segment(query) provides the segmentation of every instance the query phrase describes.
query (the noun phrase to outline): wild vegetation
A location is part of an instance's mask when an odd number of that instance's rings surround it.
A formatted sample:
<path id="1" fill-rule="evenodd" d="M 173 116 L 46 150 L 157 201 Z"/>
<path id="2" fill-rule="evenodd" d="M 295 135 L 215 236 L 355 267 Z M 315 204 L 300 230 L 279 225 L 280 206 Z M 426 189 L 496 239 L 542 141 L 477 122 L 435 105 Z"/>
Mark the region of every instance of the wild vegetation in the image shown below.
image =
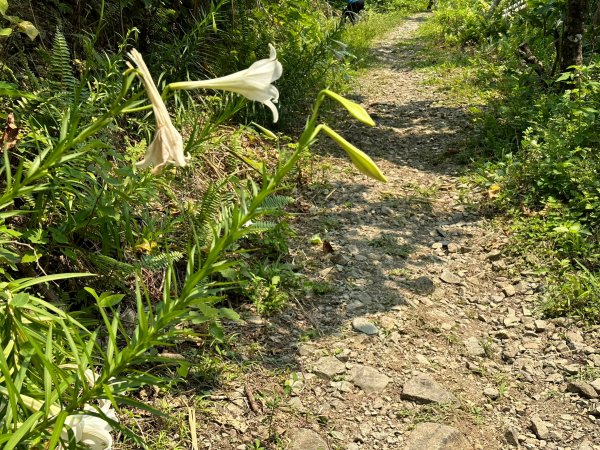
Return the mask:
<path id="1" fill-rule="evenodd" d="M 597 273 L 600 268 L 598 238 L 600 229 L 598 172 L 600 165 L 597 154 L 599 125 L 598 118 L 598 32 L 600 5 L 597 1 L 540 1 L 536 0 L 480 2 L 459 0 L 442 2 L 433 19 L 426 27 L 424 38 L 432 45 L 454 49 L 455 59 L 450 65 L 461 70 L 454 89 L 469 92 L 477 134 L 471 143 L 474 158 L 480 165 L 476 182 L 485 187 L 489 199 L 514 217 L 513 233 L 516 251 L 538 254 L 544 262 L 533 264 L 534 269 L 548 274 L 549 291 L 545 308 L 549 315 L 572 315 L 596 322 L 600 320 L 600 294 Z"/>
<path id="2" fill-rule="evenodd" d="M 299 286 L 283 261 L 289 228 L 282 220 L 294 181 L 303 175 L 297 164 L 310 158 L 309 148 L 318 136 L 327 135 L 343 148 L 360 171 L 381 181 L 386 179 L 370 158 L 321 121 L 320 106 L 342 106 L 351 116 L 369 125 L 373 122 L 362 108 L 333 92 L 344 89 L 352 71 L 374 32 L 361 25 L 350 31 L 339 22 L 340 5 L 321 1 L 274 2 L 190 0 L 186 2 L 141 0 L 87 2 L 56 0 L 40 3 L 0 0 L 1 39 L 0 117 L 4 123 L 0 185 L 0 318 L 0 444 L 4 449 L 109 448 L 112 442 L 110 428 L 120 428 L 127 443 L 145 446 L 140 437 L 119 422 L 113 408 L 121 406 L 162 413 L 129 395 L 144 386 L 169 384 L 173 372 L 184 378 L 193 366 L 202 368 L 202 353 L 191 359 L 174 358 L 167 349 L 177 343 L 203 344 L 206 352 L 226 339 L 221 323 L 239 319 L 234 306 L 248 300 L 254 302 L 259 312 L 267 314 L 284 306 L 287 294 L 281 287 L 319 290 L 320 286 Z M 393 22 L 378 19 L 377 8 L 407 11 L 407 2 L 377 1 L 371 9 L 372 30 L 383 30 Z M 268 130 L 278 115 L 279 136 Z"/>

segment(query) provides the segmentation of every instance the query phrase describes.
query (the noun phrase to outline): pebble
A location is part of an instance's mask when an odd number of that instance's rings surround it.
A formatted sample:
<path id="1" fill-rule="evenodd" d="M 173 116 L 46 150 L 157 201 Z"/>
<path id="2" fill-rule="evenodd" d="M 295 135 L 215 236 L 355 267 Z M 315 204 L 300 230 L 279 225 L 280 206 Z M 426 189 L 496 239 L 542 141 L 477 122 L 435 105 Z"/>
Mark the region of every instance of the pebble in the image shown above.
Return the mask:
<path id="1" fill-rule="evenodd" d="M 446 269 L 445 268 L 440 276 L 440 279 L 446 283 L 451 284 L 461 284 L 462 282 L 461 278 L 452 273 Z"/>
<path id="2" fill-rule="evenodd" d="M 379 332 L 379 330 L 373 323 L 366 319 L 361 317 L 356 317 L 358 318 L 353 319 L 352 324 L 353 329 L 368 335 L 377 335 Z"/>
<path id="3" fill-rule="evenodd" d="M 439 403 L 443 404 L 448 403 L 457 403 L 458 401 L 455 396 L 426 374 L 419 374 L 414 377 L 404 384 L 403 391 L 401 397 L 402 399 L 414 401 L 418 403 Z"/>
<path id="4" fill-rule="evenodd" d="M 391 380 L 391 379 L 384 374 L 381 373 L 376 369 L 372 367 L 361 365 L 355 365 L 350 372 L 350 381 L 356 386 L 362 389 L 364 392 L 369 393 L 382 392 Z"/>
<path id="5" fill-rule="evenodd" d="M 345 372 L 346 368 L 345 364 L 336 358 L 337 357 L 330 356 L 320 358 L 314 365 L 313 368 L 313 373 L 322 378 L 327 380 L 331 379 L 337 375 Z"/>
<path id="6" fill-rule="evenodd" d="M 287 448 L 287 450 L 323 450 L 329 448 L 327 442 L 318 434 L 312 430 L 308 429 L 298 429 L 290 432 L 290 444 Z"/>
<path id="7" fill-rule="evenodd" d="M 584 382 L 578 381 L 573 381 L 568 383 L 567 387 L 567 391 L 570 392 L 576 393 L 586 398 L 590 399 L 594 399 L 599 397 L 599 395 L 595 388 L 590 384 Z"/>
<path id="8" fill-rule="evenodd" d="M 539 416 L 535 415 L 531 417 L 531 426 L 532 430 L 539 439 L 547 439 L 549 431 L 546 423 Z"/>
<path id="9" fill-rule="evenodd" d="M 500 393 L 498 389 L 491 387 L 489 387 L 483 390 L 484 395 L 492 400 L 496 400 L 500 397 Z"/>
<path id="10" fill-rule="evenodd" d="M 467 353 L 471 356 L 477 356 L 481 357 L 486 355 L 485 350 L 478 339 L 473 336 L 463 341 L 466 348 Z"/>
<path id="11" fill-rule="evenodd" d="M 471 447 L 461 432 L 457 429 L 443 424 L 428 422 L 418 423 L 411 433 L 406 443 L 402 448 L 406 450 L 471 450 Z"/>

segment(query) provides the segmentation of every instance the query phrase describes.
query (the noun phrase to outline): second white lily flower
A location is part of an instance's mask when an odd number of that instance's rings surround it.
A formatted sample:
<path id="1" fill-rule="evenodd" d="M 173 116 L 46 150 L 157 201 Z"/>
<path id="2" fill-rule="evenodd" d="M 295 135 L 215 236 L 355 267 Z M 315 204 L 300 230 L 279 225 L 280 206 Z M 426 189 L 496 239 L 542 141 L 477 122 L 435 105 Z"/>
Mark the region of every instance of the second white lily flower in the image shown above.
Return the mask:
<path id="1" fill-rule="evenodd" d="M 139 167 L 144 168 L 150 166 L 154 166 L 152 173 L 157 174 L 168 164 L 172 164 L 176 166 L 185 166 L 190 158 L 190 155 L 184 155 L 183 139 L 180 133 L 172 124 L 168 111 L 164 102 L 140 53 L 134 48 L 129 54 L 129 58 L 134 62 L 139 70 L 139 74 L 145 87 L 153 109 L 156 121 L 156 133 L 154 138 L 147 149 L 144 159 L 136 164 Z"/>
<path id="2" fill-rule="evenodd" d="M 276 59 L 276 51 L 273 45 L 269 44 L 270 52 L 269 58 L 258 60 L 246 69 L 223 77 L 207 80 L 179 82 L 169 84 L 169 88 L 175 90 L 188 90 L 201 88 L 223 90 L 237 93 L 253 101 L 257 101 L 262 103 L 271 109 L 273 116 L 273 121 L 277 123 L 278 117 L 278 111 L 274 103 L 278 102 L 279 94 L 277 89 L 272 83 L 280 78 L 283 72 L 282 64 Z"/>

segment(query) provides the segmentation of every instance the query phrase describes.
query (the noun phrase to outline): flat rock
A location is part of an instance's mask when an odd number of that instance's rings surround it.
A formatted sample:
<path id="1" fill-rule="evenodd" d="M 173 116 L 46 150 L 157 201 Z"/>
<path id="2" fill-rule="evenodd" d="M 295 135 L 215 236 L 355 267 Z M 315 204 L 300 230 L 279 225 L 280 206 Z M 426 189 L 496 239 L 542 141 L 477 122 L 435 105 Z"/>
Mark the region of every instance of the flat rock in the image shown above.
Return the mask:
<path id="1" fill-rule="evenodd" d="M 537 332 L 541 332 L 545 331 L 548 327 L 548 323 L 546 321 L 539 319 L 541 320 L 535 320 L 534 325 L 535 323 L 535 328 Z"/>
<path id="2" fill-rule="evenodd" d="M 344 372 L 346 368 L 344 363 L 340 361 L 335 357 L 331 356 L 321 358 L 313 365 L 313 373 L 322 378 L 327 379 L 331 379 L 336 375 L 340 374 Z"/>
<path id="3" fill-rule="evenodd" d="M 421 276 L 414 280 L 411 284 L 412 290 L 416 293 L 420 295 L 432 295 L 435 291 L 435 286 L 433 282 L 429 277 L 425 276 Z"/>
<path id="4" fill-rule="evenodd" d="M 501 259 L 502 257 L 502 252 L 499 250 L 498 249 L 494 249 L 487 254 L 485 258 L 490 261 L 497 261 Z"/>
<path id="5" fill-rule="evenodd" d="M 505 431 L 505 438 L 508 444 L 514 447 L 519 447 L 519 441 L 518 434 L 517 430 L 513 428 L 510 428 Z"/>
<path id="6" fill-rule="evenodd" d="M 549 432 L 547 424 L 539 416 L 535 415 L 531 417 L 531 429 L 539 439 L 547 439 Z"/>
<path id="7" fill-rule="evenodd" d="M 498 389 L 491 387 L 487 387 L 489 388 L 485 388 L 483 392 L 485 396 L 491 399 L 492 400 L 496 400 L 500 397 L 500 393 Z"/>
<path id="8" fill-rule="evenodd" d="M 589 384 L 600 394 L 600 378 L 598 378 L 596 379 Z"/>
<path id="9" fill-rule="evenodd" d="M 472 448 L 467 441 L 462 433 L 458 429 L 442 424 L 427 422 L 419 423 L 411 433 L 404 447 L 407 450 L 469 450 Z"/>
<path id="10" fill-rule="evenodd" d="M 567 391 L 576 393 L 586 398 L 590 399 L 594 399 L 599 397 L 599 395 L 595 388 L 590 384 L 584 382 L 578 381 L 573 381 L 568 383 L 567 387 Z"/>
<path id="11" fill-rule="evenodd" d="M 444 282 L 450 284 L 461 284 L 462 282 L 461 278 L 456 275 L 445 269 L 444 269 L 441 275 L 440 274 L 440 279 Z"/>
<path id="12" fill-rule="evenodd" d="M 379 392 L 383 391 L 391 379 L 374 368 L 367 366 L 357 365 L 350 371 L 350 381 L 356 386 L 360 388 L 367 393 Z"/>
<path id="13" fill-rule="evenodd" d="M 353 319 L 352 324 L 353 329 L 368 335 L 376 335 L 379 333 L 379 329 L 372 323 L 366 319 L 361 317 L 356 317 L 358 318 Z"/>
<path id="14" fill-rule="evenodd" d="M 514 286 L 510 284 L 507 284 L 502 287 L 503 292 L 506 296 L 507 297 L 511 297 L 515 295 L 516 294 L 516 290 Z"/>
<path id="15" fill-rule="evenodd" d="M 323 440 L 319 434 L 309 429 L 298 429 L 291 432 L 289 437 L 290 441 L 290 444 L 287 448 L 287 450 L 328 450 L 328 445 L 325 440 Z"/>
<path id="16" fill-rule="evenodd" d="M 405 383 L 401 397 L 402 399 L 414 401 L 420 403 L 457 403 L 458 401 L 456 397 L 450 392 L 445 389 L 428 375 L 426 374 L 419 374 Z"/>
<path id="17" fill-rule="evenodd" d="M 472 336 L 463 342 L 466 348 L 467 353 L 472 356 L 485 356 L 485 351 L 480 342 L 476 337 Z"/>

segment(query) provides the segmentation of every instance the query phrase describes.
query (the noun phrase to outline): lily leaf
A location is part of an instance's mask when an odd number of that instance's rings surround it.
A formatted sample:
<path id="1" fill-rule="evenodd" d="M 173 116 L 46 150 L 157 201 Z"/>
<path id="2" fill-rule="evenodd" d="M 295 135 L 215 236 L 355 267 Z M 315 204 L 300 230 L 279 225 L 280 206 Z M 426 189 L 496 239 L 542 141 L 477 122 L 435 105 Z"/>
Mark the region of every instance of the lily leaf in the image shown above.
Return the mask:
<path id="1" fill-rule="evenodd" d="M 327 89 L 320 91 L 338 102 L 348 110 L 353 117 L 362 122 L 370 126 L 375 126 L 375 122 L 373 120 L 364 108 L 360 105 L 352 101 L 347 99 L 340 95 L 334 92 Z"/>
<path id="2" fill-rule="evenodd" d="M 0 14 L 5 15 L 8 8 L 8 0 L 0 0 Z"/>
<path id="3" fill-rule="evenodd" d="M 368 155 L 350 143 L 328 126 L 323 124 L 320 128 L 324 131 L 333 139 L 337 142 L 348 155 L 358 170 L 362 173 L 368 176 L 383 182 L 387 182 L 387 179 L 378 167 Z"/>

